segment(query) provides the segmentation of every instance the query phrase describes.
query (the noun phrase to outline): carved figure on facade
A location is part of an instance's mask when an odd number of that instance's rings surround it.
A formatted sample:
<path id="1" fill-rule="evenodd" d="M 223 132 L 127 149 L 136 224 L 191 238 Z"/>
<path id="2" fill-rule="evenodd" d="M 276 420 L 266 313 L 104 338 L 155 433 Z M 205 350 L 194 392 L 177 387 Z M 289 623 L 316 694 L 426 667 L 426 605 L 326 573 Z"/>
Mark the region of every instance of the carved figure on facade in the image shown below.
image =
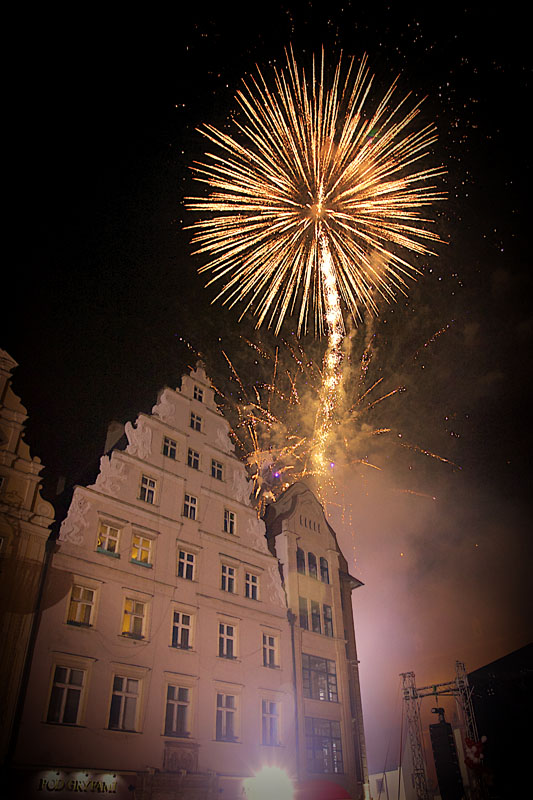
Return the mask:
<path id="1" fill-rule="evenodd" d="M 166 388 L 161 394 L 157 404 L 152 407 L 152 414 L 158 416 L 162 422 L 169 424 L 175 424 L 175 416 L 176 408 L 175 404 L 171 402 L 171 398 L 174 393 L 170 389 Z"/>
<path id="2" fill-rule="evenodd" d="M 247 527 L 249 542 L 252 546 L 264 552 L 268 552 L 268 548 L 265 533 L 265 525 L 263 521 L 254 516 L 248 522 Z"/>
<path id="3" fill-rule="evenodd" d="M 87 518 L 90 507 L 90 503 L 76 489 L 68 513 L 60 528 L 59 541 L 67 541 L 80 546 L 84 540 L 84 531 L 89 525 L 89 521 Z"/>
<path id="4" fill-rule="evenodd" d="M 93 488 L 111 495 L 116 496 L 120 490 L 121 484 L 126 478 L 126 473 L 127 465 L 112 454 L 111 457 L 105 455 L 100 458 L 100 471 Z"/>
<path id="5" fill-rule="evenodd" d="M 152 430 L 143 417 L 139 417 L 135 428 L 129 420 L 125 426 L 125 432 L 129 443 L 126 452 L 132 455 L 136 455 L 141 459 L 146 459 L 151 453 Z"/>
<path id="6" fill-rule="evenodd" d="M 285 592 L 281 584 L 281 577 L 279 572 L 279 568 L 277 564 L 274 564 L 268 568 L 266 575 L 266 594 L 269 601 L 274 604 L 285 606 L 286 604 Z"/>
<path id="7" fill-rule="evenodd" d="M 241 470 L 237 465 L 233 471 L 232 484 L 235 499 L 240 502 L 246 505 L 250 505 L 251 483 L 246 477 L 244 471 L 244 466 Z"/>
<path id="8" fill-rule="evenodd" d="M 234 452 L 234 446 L 233 442 L 229 439 L 229 432 L 223 427 L 219 427 L 217 430 L 216 439 L 216 443 L 218 447 L 222 450 L 227 453 Z"/>

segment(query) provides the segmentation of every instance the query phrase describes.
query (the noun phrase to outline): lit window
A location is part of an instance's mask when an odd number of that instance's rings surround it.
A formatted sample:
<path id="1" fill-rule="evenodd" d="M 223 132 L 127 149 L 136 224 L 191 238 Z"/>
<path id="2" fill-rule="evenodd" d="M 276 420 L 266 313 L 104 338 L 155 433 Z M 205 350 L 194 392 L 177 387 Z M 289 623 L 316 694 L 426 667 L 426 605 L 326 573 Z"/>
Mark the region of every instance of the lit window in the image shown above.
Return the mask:
<path id="1" fill-rule="evenodd" d="M 95 604 L 95 590 L 79 585 L 73 585 L 71 594 L 67 620 L 68 624 L 89 627 L 92 623 L 93 612 Z"/>
<path id="2" fill-rule="evenodd" d="M 236 513 L 225 508 L 224 513 L 224 532 L 231 534 L 235 534 L 236 524 Z"/>
<path id="3" fill-rule="evenodd" d="M 163 448 L 162 452 L 164 456 L 175 460 L 177 453 L 177 445 L 176 441 L 169 438 L 165 436 L 163 439 Z"/>
<path id="4" fill-rule="evenodd" d="M 245 597 L 250 598 L 248 599 L 258 600 L 258 591 L 259 581 L 258 576 L 252 573 L 245 573 Z"/>
<path id="5" fill-rule="evenodd" d="M 184 687 L 169 685 L 167 689 L 166 711 L 165 718 L 165 735 L 178 736 L 189 736 L 188 730 L 190 701 L 190 688 Z"/>
<path id="6" fill-rule="evenodd" d="M 274 746 L 279 745 L 279 703 L 268 700 L 262 700 L 262 744 Z"/>
<path id="7" fill-rule="evenodd" d="M 137 703 L 139 694 L 140 680 L 128 677 L 115 675 L 113 681 L 113 688 L 108 727 L 112 729 L 132 731 L 136 730 L 136 721 Z"/>
<path id="8" fill-rule="evenodd" d="M 308 570 L 311 577 L 317 578 L 317 562 L 316 557 L 311 551 L 308 555 Z"/>
<path id="9" fill-rule="evenodd" d="M 216 724 L 216 739 L 220 741 L 232 741 L 236 739 L 237 723 L 236 715 L 237 711 L 236 704 L 236 697 L 233 695 L 217 693 Z"/>
<path id="10" fill-rule="evenodd" d="M 142 474 L 140 490 L 139 499 L 147 503 L 154 504 L 155 500 L 156 481 L 148 476 Z"/>
<path id="11" fill-rule="evenodd" d="M 323 608 L 324 630 L 324 634 L 329 637 L 333 637 L 334 634 L 333 629 L 332 610 L 331 606 L 323 604 Z"/>
<path id="12" fill-rule="evenodd" d="M 191 448 L 188 448 L 188 453 L 187 462 L 188 466 L 194 469 L 199 470 L 199 466 L 200 454 L 196 451 Z"/>
<path id="13" fill-rule="evenodd" d="M 202 427 L 202 417 L 198 415 L 191 411 L 190 416 L 190 427 L 194 430 L 201 431 Z"/>
<path id="14" fill-rule="evenodd" d="M 269 634 L 263 633 L 262 638 L 263 666 L 273 668 L 277 667 L 277 637 Z"/>
<path id="15" fill-rule="evenodd" d="M 223 658 L 234 659 L 236 656 L 236 630 L 234 625 L 230 625 L 223 623 L 219 623 L 219 638 L 218 655 Z"/>
<path id="16" fill-rule="evenodd" d="M 329 584 L 329 567 L 328 562 L 325 558 L 321 557 L 320 560 L 320 571 L 321 581 L 324 583 Z"/>
<path id="17" fill-rule="evenodd" d="M 196 520 L 197 514 L 197 497 L 185 493 L 184 500 L 183 516 L 184 516 L 192 520 Z"/>
<path id="18" fill-rule="evenodd" d="M 124 609 L 122 629 L 122 635 L 140 639 L 144 637 L 144 632 L 146 608 L 146 604 L 132 598 L 126 598 Z"/>
<path id="19" fill-rule="evenodd" d="M 228 592 L 233 593 L 235 592 L 235 568 L 224 564 L 221 567 L 221 589 Z"/>
<path id="20" fill-rule="evenodd" d="M 212 458 L 211 463 L 211 476 L 218 480 L 222 480 L 223 474 L 223 465 L 219 462 Z"/>
<path id="21" fill-rule="evenodd" d="M 340 723 L 337 721 L 305 717 L 307 768 L 309 772 L 320 773 L 335 773 L 340 774 L 344 773 L 341 736 L 340 731 Z"/>
<path id="22" fill-rule="evenodd" d="M 195 566 L 195 555 L 191 553 L 181 550 L 178 551 L 178 577 L 190 580 L 194 580 Z"/>
<path id="23" fill-rule="evenodd" d="M 334 661 L 319 657 L 306 654 L 302 654 L 302 663 L 303 687 L 304 697 L 323 701 L 334 702 L 338 702 L 338 692 L 337 685 L 336 666 Z"/>
<path id="24" fill-rule="evenodd" d="M 200 386 L 194 385 L 193 392 L 193 397 L 194 399 L 200 401 L 198 402 L 203 402 L 203 390 Z"/>
<path id="25" fill-rule="evenodd" d="M 299 623 L 300 627 L 307 630 L 309 628 L 308 613 L 308 606 L 307 599 L 300 596 L 299 599 Z"/>
<path id="26" fill-rule="evenodd" d="M 173 614 L 172 637 L 172 647 L 183 649 L 190 649 L 192 645 L 192 619 L 191 615 L 176 611 Z"/>
<path id="27" fill-rule="evenodd" d="M 305 553 L 301 548 L 297 548 L 296 559 L 297 557 L 297 571 L 302 574 L 305 574 L 306 571 L 305 566 Z"/>
<path id="28" fill-rule="evenodd" d="M 135 533 L 132 540 L 132 547 L 131 560 L 141 563 L 148 566 L 151 566 L 151 559 L 152 541 Z"/>
<path id="29" fill-rule="evenodd" d="M 120 530 L 117 528 L 102 522 L 100 522 L 99 526 L 97 544 L 97 550 L 119 557 L 118 548 L 119 544 Z"/>
<path id="30" fill-rule="evenodd" d="M 64 724 L 77 724 L 79 717 L 81 699 L 85 681 L 85 670 L 58 665 L 55 668 L 52 688 L 47 715 L 47 721 Z"/>

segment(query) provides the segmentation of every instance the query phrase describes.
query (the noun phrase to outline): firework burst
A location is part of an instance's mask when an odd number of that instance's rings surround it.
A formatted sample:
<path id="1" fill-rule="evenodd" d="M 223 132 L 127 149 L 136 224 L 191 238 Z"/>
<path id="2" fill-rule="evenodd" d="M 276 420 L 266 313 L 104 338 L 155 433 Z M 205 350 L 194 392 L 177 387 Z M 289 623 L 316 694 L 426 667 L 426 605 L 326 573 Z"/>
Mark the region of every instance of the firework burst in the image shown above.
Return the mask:
<path id="1" fill-rule="evenodd" d="M 278 334 L 286 315 L 298 308 L 298 334 L 307 329 L 312 310 L 315 333 L 327 332 L 328 340 L 315 419 L 313 457 L 315 474 L 326 474 L 326 451 L 341 388 L 345 323 L 343 307 L 357 320 L 365 309 L 377 314 L 379 297 L 389 301 L 405 290 L 407 276 L 414 276 L 418 269 L 401 255 L 405 250 L 424 255 L 431 253 L 428 244 L 440 238 L 430 228 L 422 209 L 443 196 L 431 182 L 444 171 L 440 168 L 418 168 L 437 138 L 433 125 L 415 126 L 421 103 L 407 109 L 409 96 L 396 100 L 396 81 L 377 104 L 370 103 L 372 81 L 365 56 L 357 69 L 352 58 L 343 76 L 343 64 L 339 62 L 328 85 L 323 53 L 319 67 L 313 62 L 309 81 L 289 51 L 285 69 L 273 71 L 272 90 L 260 70 L 235 96 L 242 115 L 235 119 L 233 136 L 207 124 L 201 131 L 217 150 L 206 154 L 206 160 L 193 166 L 195 178 L 210 187 L 207 196 L 188 199 L 188 208 L 201 216 L 192 226 L 195 252 L 209 258 L 201 270 L 214 273 L 209 283 L 224 281 L 217 299 L 232 305 L 240 302 L 258 318 L 257 327 L 264 323 Z"/>

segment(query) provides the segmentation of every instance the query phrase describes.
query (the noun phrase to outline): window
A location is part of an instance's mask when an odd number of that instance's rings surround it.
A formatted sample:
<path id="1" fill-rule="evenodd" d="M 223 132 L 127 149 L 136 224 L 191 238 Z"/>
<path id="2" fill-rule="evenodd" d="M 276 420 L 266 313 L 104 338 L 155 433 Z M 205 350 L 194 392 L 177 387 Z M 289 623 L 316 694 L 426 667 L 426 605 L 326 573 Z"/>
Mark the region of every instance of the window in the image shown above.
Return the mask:
<path id="1" fill-rule="evenodd" d="M 296 558 L 297 560 L 297 571 L 302 574 L 305 574 L 306 570 L 305 569 L 305 553 L 301 548 L 297 548 Z"/>
<path id="2" fill-rule="evenodd" d="M 333 637 L 334 634 L 333 629 L 332 610 L 331 606 L 323 604 L 323 608 L 324 630 L 324 634 L 329 637 Z"/>
<path id="3" fill-rule="evenodd" d="M 331 702 L 338 702 L 337 678 L 336 673 L 336 666 L 334 661 L 319 657 L 306 654 L 302 654 L 302 664 L 303 686 L 304 697 L 319 700 Z"/>
<path id="4" fill-rule="evenodd" d="M 85 670 L 57 665 L 54 671 L 53 683 L 47 715 L 47 722 L 77 725 L 80 709 L 80 703 L 85 681 Z"/>
<path id="5" fill-rule="evenodd" d="M 225 508 L 224 513 L 224 532 L 231 534 L 235 534 L 236 524 L 236 513 Z"/>
<path id="6" fill-rule="evenodd" d="M 263 666 L 274 668 L 278 666 L 277 661 L 278 640 L 276 636 L 271 634 L 263 633 L 262 638 Z"/>
<path id="7" fill-rule="evenodd" d="M 312 631 L 317 633 L 321 633 L 321 628 L 320 607 L 319 602 L 311 600 L 311 625 Z"/>
<path id="8" fill-rule="evenodd" d="M 199 470 L 199 461 L 200 457 L 199 453 L 191 448 L 188 448 L 188 453 L 187 462 L 188 466 L 194 469 Z"/>
<path id="9" fill-rule="evenodd" d="M 279 703 L 268 700 L 262 700 L 262 744 L 274 746 L 279 745 Z"/>
<path id="10" fill-rule="evenodd" d="M 234 659 L 236 650 L 236 640 L 235 636 L 236 632 L 235 626 L 224 623 L 219 623 L 219 646 L 218 653 L 219 657 Z"/>
<path id="11" fill-rule="evenodd" d="M 311 577 L 317 578 L 317 562 L 316 557 L 311 551 L 308 555 L 308 570 Z"/>
<path id="12" fill-rule="evenodd" d="M 191 615 L 176 611 L 173 613 L 172 636 L 172 647 L 183 649 L 190 649 L 192 645 L 192 620 Z"/>
<path id="13" fill-rule="evenodd" d="M 108 727 L 112 729 L 132 731 L 136 730 L 136 722 L 137 702 L 139 694 L 140 680 L 128 677 L 115 675 L 113 681 L 113 687 Z"/>
<path id="14" fill-rule="evenodd" d="M 197 517 L 197 497 L 185 493 L 184 497 L 184 501 L 183 516 L 195 521 Z"/>
<path id="15" fill-rule="evenodd" d="M 252 573 L 245 573 L 245 597 L 250 598 L 248 599 L 258 600 L 258 591 L 259 581 L 258 576 Z"/>
<path id="16" fill-rule="evenodd" d="M 202 427 L 202 418 L 198 415 L 191 411 L 190 416 L 190 427 L 194 430 L 201 431 Z"/>
<path id="17" fill-rule="evenodd" d="M 195 555 L 191 553 L 182 550 L 178 550 L 178 577 L 190 580 L 194 580 L 195 574 Z"/>
<path id="18" fill-rule="evenodd" d="M 308 619 L 308 608 L 307 599 L 303 597 L 299 597 L 299 623 L 300 627 L 307 630 L 309 628 Z"/>
<path id="19" fill-rule="evenodd" d="M 322 773 L 343 773 L 343 763 L 342 746 L 340 730 L 340 723 L 337 721 L 305 717 L 307 768 L 309 772 Z"/>
<path id="20" fill-rule="evenodd" d="M 233 593 L 235 592 L 235 568 L 224 564 L 221 567 L 221 589 L 228 592 Z"/>
<path id="21" fill-rule="evenodd" d="M 154 504 L 155 500 L 156 481 L 148 476 L 142 474 L 140 490 L 139 499 L 147 503 Z"/>
<path id="22" fill-rule="evenodd" d="M 220 741 L 232 741 L 236 739 L 236 714 L 237 712 L 235 695 L 217 693 L 216 724 L 216 739 Z"/>
<path id="23" fill-rule="evenodd" d="M 95 604 L 95 590 L 75 584 L 72 588 L 67 620 L 68 624 L 89 627 L 92 623 L 93 611 Z"/>
<path id="24" fill-rule="evenodd" d="M 222 481 L 223 475 L 223 465 L 219 462 L 212 458 L 211 463 L 211 476 L 216 479 Z"/>
<path id="25" fill-rule="evenodd" d="M 329 584 L 329 567 L 327 559 L 320 557 L 320 576 L 323 583 Z"/>
<path id="26" fill-rule="evenodd" d="M 163 455 L 167 457 L 175 460 L 177 452 L 177 445 L 176 441 L 169 438 L 165 436 L 163 439 L 163 447 L 162 451 Z"/>
<path id="27" fill-rule="evenodd" d="M 168 684 L 167 691 L 165 722 L 165 735 L 185 737 L 189 735 L 188 729 L 190 701 L 190 689 L 187 687 L 182 687 Z"/>
<path id="28" fill-rule="evenodd" d="M 146 615 L 146 604 L 133 598 L 126 598 L 125 601 L 122 628 L 122 635 L 139 639 L 143 638 Z"/>
<path id="29" fill-rule="evenodd" d="M 119 544 L 120 530 L 117 528 L 100 521 L 98 532 L 97 550 L 119 557 L 118 548 Z"/>
<path id="30" fill-rule="evenodd" d="M 200 401 L 198 402 L 203 402 L 203 390 L 200 386 L 194 385 L 193 392 L 193 397 L 194 399 Z"/>
<path id="31" fill-rule="evenodd" d="M 150 539 L 143 537 L 139 534 L 134 534 L 132 540 L 132 545 L 131 560 L 147 566 L 151 566 L 151 560 L 152 542 Z"/>

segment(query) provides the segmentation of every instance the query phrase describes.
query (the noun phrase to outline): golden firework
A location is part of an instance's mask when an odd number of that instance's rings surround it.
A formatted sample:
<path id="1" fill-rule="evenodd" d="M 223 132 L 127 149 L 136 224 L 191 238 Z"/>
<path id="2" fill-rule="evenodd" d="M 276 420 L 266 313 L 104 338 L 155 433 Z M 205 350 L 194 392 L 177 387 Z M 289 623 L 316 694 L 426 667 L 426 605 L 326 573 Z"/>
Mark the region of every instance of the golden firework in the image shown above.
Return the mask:
<path id="1" fill-rule="evenodd" d="M 371 78 L 365 56 L 357 68 L 352 58 L 344 72 L 342 59 L 337 65 L 328 85 L 323 53 L 320 65 L 313 63 L 309 81 L 289 51 L 285 69 L 274 68 L 272 89 L 259 69 L 256 77 L 245 80 L 236 98 L 241 114 L 234 118 L 232 134 L 206 124 L 201 131 L 215 147 L 202 162 L 193 164 L 194 177 L 210 187 L 207 196 L 187 199 L 187 207 L 201 216 L 192 226 L 195 252 L 210 258 L 200 270 L 214 273 L 209 283 L 224 282 L 217 298 L 231 305 L 241 302 L 258 317 L 258 327 L 265 322 L 278 333 L 286 315 L 298 307 L 298 332 L 307 329 L 312 308 L 316 331 L 343 336 L 341 301 L 355 318 L 365 309 L 377 312 L 379 296 L 389 301 L 405 288 L 405 278 L 419 271 L 402 257 L 402 250 L 429 255 L 428 243 L 438 241 L 438 235 L 430 230 L 422 209 L 443 196 L 432 183 L 442 168 L 420 168 L 420 160 L 427 156 L 437 137 L 433 124 L 415 126 L 421 103 L 408 108 L 409 96 L 396 100 L 396 80 L 378 103 L 371 103 Z"/>

